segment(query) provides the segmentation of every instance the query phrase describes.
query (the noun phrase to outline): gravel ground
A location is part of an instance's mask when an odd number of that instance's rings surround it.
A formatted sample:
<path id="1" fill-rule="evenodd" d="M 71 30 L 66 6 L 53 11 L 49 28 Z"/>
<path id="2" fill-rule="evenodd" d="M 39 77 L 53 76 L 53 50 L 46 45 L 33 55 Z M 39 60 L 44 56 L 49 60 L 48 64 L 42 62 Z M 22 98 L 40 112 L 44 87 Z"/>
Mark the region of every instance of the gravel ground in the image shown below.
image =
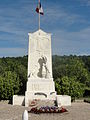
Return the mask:
<path id="1" fill-rule="evenodd" d="M 70 107 L 65 107 L 68 109 L 68 113 L 61 113 L 55 114 L 57 113 L 53 114 L 55 113 L 49 114 L 50 113 L 46 114 L 35 114 L 29 113 L 29 120 L 90 120 L 90 104 L 88 103 L 80 102 L 76 102 L 71 104 L 73 105 Z M 13 106 L 4 101 L 5 102 L 0 102 L 0 120 L 22 120 L 22 114 L 26 108 L 27 111 L 28 110 L 31 108 L 27 108 L 23 106 Z"/>

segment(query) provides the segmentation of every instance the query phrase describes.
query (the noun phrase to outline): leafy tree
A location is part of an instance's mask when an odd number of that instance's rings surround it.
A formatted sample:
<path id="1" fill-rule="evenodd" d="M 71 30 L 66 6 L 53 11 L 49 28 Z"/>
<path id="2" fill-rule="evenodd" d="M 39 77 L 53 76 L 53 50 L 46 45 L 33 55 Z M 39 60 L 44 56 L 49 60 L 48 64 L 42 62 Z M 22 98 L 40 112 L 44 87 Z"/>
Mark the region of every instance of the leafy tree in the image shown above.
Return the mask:
<path id="1" fill-rule="evenodd" d="M 84 90 L 84 84 L 83 84 L 79 82 L 77 82 L 75 77 L 71 78 L 66 77 L 68 76 L 63 76 L 65 77 L 62 77 L 62 79 L 58 78 L 60 79 L 57 79 L 55 83 L 56 89 L 58 93 L 58 94 L 65 95 L 70 95 L 72 98 L 72 100 L 75 100 L 75 98 L 78 98 L 83 96 Z"/>
<path id="2" fill-rule="evenodd" d="M 58 94 L 67 94 L 72 96 L 73 98 L 76 97 L 82 96 L 83 92 L 83 88 L 87 90 L 90 88 L 90 56 L 71 56 L 73 55 L 67 56 L 59 56 L 55 55 L 54 57 L 53 55 L 53 74 L 55 82 L 56 88 L 56 92 L 57 90 Z M 24 94 L 26 89 L 27 73 L 27 66 L 28 56 L 25 56 L 21 57 L 6 57 L 0 58 L 0 99 L 11 99 L 11 96 L 14 94 Z"/>
<path id="3" fill-rule="evenodd" d="M 11 99 L 13 95 L 18 93 L 19 91 L 19 86 L 20 86 L 18 77 L 16 73 L 15 72 L 7 71 L 6 71 L 0 79 L 0 84 L 1 82 L 0 87 L 0 92 L 1 94 L 0 99 L 5 99 L 6 100 Z"/>
<path id="4" fill-rule="evenodd" d="M 3 85 L 3 79 L 0 75 L 0 101 L 3 97 L 4 99 L 3 94 L 3 88 L 4 90 Z"/>

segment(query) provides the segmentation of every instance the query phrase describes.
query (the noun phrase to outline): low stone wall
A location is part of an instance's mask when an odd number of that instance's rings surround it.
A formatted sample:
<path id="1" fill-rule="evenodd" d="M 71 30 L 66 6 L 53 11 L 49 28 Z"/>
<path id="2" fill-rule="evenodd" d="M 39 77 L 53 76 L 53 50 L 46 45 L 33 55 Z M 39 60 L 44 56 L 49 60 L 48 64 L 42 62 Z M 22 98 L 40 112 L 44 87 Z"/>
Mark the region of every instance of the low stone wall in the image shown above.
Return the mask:
<path id="1" fill-rule="evenodd" d="M 58 107 L 65 106 L 71 106 L 71 96 L 65 95 L 57 95 L 56 98 L 57 105 Z"/>
<path id="2" fill-rule="evenodd" d="M 68 95 L 56 95 L 56 102 L 58 107 L 61 107 L 61 106 L 71 106 L 71 96 L 68 96 Z M 25 96 L 18 96 L 18 95 L 15 95 L 13 96 L 13 105 L 21 105 L 21 106 L 23 105 L 24 106 L 28 107 L 30 103 L 29 104 L 30 100 L 25 98 Z M 49 100 L 50 101 L 49 99 L 44 99 L 44 101 L 46 101 Z M 28 101 L 28 103 L 26 105 L 25 100 L 26 102 Z M 28 100 L 26 101 L 26 100 Z"/>
<path id="3" fill-rule="evenodd" d="M 24 106 L 25 104 L 25 96 L 21 96 L 15 95 L 13 97 L 13 105 L 20 105 Z"/>

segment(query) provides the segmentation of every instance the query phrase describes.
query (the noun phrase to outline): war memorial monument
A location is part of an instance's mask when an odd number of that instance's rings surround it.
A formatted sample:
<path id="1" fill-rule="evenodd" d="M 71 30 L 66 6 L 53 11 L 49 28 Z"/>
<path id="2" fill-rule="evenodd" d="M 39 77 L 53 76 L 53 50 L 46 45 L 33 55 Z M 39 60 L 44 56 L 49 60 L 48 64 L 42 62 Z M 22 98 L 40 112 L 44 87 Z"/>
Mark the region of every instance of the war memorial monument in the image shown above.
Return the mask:
<path id="1" fill-rule="evenodd" d="M 51 33 L 47 33 L 40 29 L 40 14 L 43 14 L 43 11 L 39 1 L 39 5 L 36 10 L 38 13 L 39 11 L 39 28 L 36 32 L 30 33 L 28 33 L 29 37 L 28 58 L 28 80 L 26 86 L 25 96 L 20 96 L 14 95 L 13 98 L 13 105 L 26 105 L 24 106 L 28 107 L 31 100 L 32 102 L 34 99 L 41 100 L 50 100 L 57 101 L 58 105 L 63 105 L 68 106 L 66 105 L 71 105 L 71 97 L 66 95 L 62 96 L 63 95 L 57 95 L 55 89 L 55 84 L 53 80 L 52 69 L 52 57 L 51 40 Z"/>

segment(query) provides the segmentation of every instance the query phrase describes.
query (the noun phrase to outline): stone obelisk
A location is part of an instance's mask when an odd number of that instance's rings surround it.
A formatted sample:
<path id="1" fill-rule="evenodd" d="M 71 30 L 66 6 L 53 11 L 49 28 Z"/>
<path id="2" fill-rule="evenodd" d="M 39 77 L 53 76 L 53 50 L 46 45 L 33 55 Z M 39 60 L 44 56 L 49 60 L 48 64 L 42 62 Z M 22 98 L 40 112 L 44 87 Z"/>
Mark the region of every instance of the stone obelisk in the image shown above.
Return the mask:
<path id="1" fill-rule="evenodd" d="M 35 99 L 43 100 L 47 100 L 47 99 L 51 100 L 55 100 L 56 93 L 55 90 L 55 86 L 53 81 L 52 72 L 52 62 L 51 45 L 51 34 L 45 32 L 40 29 L 39 30 L 33 33 L 29 33 L 28 36 L 29 34 L 29 42 L 28 59 L 28 74 L 27 89 L 25 93 L 25 106 L 29 106 L 29 102 Z"/>

